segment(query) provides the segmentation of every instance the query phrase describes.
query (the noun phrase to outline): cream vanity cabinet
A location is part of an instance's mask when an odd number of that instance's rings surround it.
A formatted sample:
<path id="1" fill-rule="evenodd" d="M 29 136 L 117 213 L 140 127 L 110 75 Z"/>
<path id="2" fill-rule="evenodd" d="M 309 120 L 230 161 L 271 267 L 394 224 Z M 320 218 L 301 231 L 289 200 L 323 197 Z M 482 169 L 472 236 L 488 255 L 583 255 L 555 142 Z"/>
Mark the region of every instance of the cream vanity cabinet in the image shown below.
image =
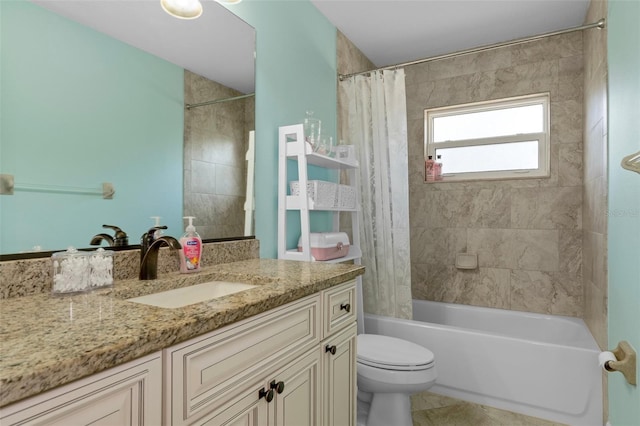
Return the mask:
<path id="1" fill-rule="evenodd" d="M 355 341 L 356 337 L 355 314 L 355 282 L 352 281 L 299 300 L 165 350 L 165 422 L 174 425 L 286 425 L 292 426 L 315 425 L 355 425 Z"/>
<path id="2" fill-rule="evenodd" d="M 318 425 L 355 426 L 356 377 L 355 364 L 356 349 L 355 282 L 351 281 L 257 315 L 155 353 L 38 395 L 0 409 L 0 425 L 133 425 L 218 425 L 293 426 Z"/>
<path id="3" fill-rule="evenodd" d="M 160 406 L 162 405 L 162 354 L 158 352 L 46 392 L 0 409 L 0 424 L 4 426 L 13 425 L 58 425 L 62 426 L 93 425 L 158 425 L 162 422 Z"/>

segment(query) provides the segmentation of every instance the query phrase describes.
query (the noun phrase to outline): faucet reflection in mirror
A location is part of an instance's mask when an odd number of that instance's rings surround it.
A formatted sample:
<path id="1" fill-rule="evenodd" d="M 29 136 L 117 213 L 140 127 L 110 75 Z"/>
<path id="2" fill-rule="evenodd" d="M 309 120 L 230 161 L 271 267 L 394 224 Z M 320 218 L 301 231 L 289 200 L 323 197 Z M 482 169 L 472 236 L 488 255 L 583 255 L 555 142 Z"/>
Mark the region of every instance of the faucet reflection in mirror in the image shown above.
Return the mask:
<path id="1" fill-rule="evenodd" d="M 97 234 L 93 237 L 90 242 L 91 245 L 100 245 L 101 241 L 106 241 L 110 246 L 121 247 L 128 245 L 128 237 L 126 232 L 122 231 L 119 227 L 112 225 L 103 224 L 103 228 L 113 229 L 115 232 L 114 238 L 109 235 L 104 233 Z"/>
<path id="2" fill-rule="evenodd" d="M 179 250 L 182 246 L 175 238 L 165 235 L 155 238 L 156 231 L 163 229 L 167 229 L 167 226 L 154 226 L 141 236 L 140 268 L 139 279 L 142 280 L 153 280 L 157 278 L 157 261 L 159 248 L 163 246 L 168 246 L 172 249 Z"/>

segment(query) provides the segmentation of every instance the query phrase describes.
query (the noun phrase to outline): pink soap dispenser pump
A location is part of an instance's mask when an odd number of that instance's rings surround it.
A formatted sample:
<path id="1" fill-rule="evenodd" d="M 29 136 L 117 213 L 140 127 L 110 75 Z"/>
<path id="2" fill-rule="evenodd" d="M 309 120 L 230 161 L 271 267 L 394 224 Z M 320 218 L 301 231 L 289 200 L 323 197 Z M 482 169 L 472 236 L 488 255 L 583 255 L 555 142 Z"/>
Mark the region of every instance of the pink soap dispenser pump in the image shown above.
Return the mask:
<path id="1" fill-rule="evenodd" d="M 183 248 L 180 251 L 180 273 L 190 273 L 199 271 L 201 267 L 200 261 L 202 252 L 202 241 L 193 224 L 194 217 L 189 216 L 182 219 L 189 219 L 189 223 L 185 230 L 184 234 L 179 241 Z"/>

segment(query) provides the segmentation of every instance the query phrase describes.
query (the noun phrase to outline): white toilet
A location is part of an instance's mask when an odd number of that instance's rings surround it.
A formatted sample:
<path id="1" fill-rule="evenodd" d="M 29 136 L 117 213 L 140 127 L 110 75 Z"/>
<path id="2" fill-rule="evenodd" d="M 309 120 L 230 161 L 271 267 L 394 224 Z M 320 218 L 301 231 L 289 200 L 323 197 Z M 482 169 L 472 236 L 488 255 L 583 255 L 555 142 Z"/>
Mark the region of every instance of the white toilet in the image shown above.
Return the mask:
<path id="1" fill-rule="evenodd" d="M 428 390 L 435 382 L 437 377 L 433 353 L 420 345 L 397 338 L 372 334 L 358 334 L 357 339 L 357 379 L 358 393 L 357 420 L 358 426 L 412 426 L 410 399 L 412 394 Z M 359 324 L 363 324 L 362 303 L 358 303 Z"/>

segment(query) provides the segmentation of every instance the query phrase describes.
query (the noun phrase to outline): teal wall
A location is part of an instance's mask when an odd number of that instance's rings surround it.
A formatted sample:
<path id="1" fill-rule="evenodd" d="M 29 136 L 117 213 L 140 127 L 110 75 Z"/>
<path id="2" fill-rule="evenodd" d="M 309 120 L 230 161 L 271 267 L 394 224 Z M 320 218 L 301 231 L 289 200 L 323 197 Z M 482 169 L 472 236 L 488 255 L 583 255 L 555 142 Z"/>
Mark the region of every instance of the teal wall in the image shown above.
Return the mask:
<path id="1" fill-rule="evenodd" d="M 268 1 L 260 0 L 245 0 L 239 4 L 226 6 L 256 29 L 257 43 L 256 76 L 256 235 L 260 242 L 262 258 L 277 258 L 277 192 L 278 170 L 278 126 L 300 123 L 307 110 L 314 110 L 314 116 L 321 119 L 324 132 L 335 137 L 337 91 L 336 28 L 307 0 Z M 330 221 L 328 215 L 315 218 L 314 230 L 325 230 Z M 293 240 L 297 241 L 299 233 L 292 224 L 288 233 L 290 247 Z M 321 171 L 310 172 L 312 178 L 324 178 Z"/>
<path id="2" fill-rule="evenodd" d="M 609 165 L 608 270 L 609 276 L 608 305 L 608 325 L 609 347 L 614 348 L 620 340 L 627 340 L 638 352 L 640 350 L 640 174 L 622 169 L 619 162 L 627 155 L 640 151 L 640 128 L 637 123 L 640 115 L 640 0 L 609 0 L 608 23 L 609 130 Z M 610 422 L 614 426 L 640 426 L 640 388 L 627 383 L 620 373 L 610 373 L 608 377 Z"/>
<path id="3" fill-rule="evenodd" d="M 70 245 L 87 247 L 91 236 L 102 231 L 103 222 L 120 226 L 130 234 L 130 243 L 137 244 L 140 236 L 152 223 L 148 216 L 161 215 L 173 235 L 180 235 L 182 228 L 183 69 L 54 14 L 26 1 L 0 1 L 1 36 L 0 173 L 13 174 L 17 183 L 27 183 L 99 188 L 102 182 L 112 182 L 117 193 L 112 201 L 97 196 L 17 192 L 12 196 L 0 196 L 0 253 L 24 251 L 37 244 L 46 249 L 58 249 Z"/>

